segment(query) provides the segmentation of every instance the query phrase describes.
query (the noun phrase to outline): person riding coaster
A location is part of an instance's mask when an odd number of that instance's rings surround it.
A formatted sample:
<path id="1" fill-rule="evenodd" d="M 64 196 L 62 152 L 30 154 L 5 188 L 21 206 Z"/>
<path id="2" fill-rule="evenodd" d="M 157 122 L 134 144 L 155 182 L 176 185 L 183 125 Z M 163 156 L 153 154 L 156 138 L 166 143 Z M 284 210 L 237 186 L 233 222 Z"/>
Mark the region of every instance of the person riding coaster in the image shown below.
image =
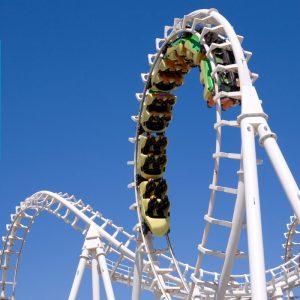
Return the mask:
<path id="1" fill-rule="evenodd" d="M 190 65 L 190 67 L 194 67 L 200 64 L 201 59 L 205 58 L 205 49 L 196 35 L 189 33 L 184 33 L 173 42 L 168 48 L 164 57 L 164 59 L 168 59 L 174 61 L 183 61 Z"/>
<path id="2" fill-rule="evenodd" d="M 168 197 L 169 196 L 164 196 L 163 198 L 159 199 L 157 197 L 153 196 L 151 196 L 149 201 L 148 203 L 148 207 L 146 213 L 146 215 L 152 218 L 165 218 L 169 215 L 167 215 L 170 204 Z"/>
<path id="3" fill-rule="evenodd" d="M 217 48 L 213 50 L 212 53 L 213 54 L 216 65 L 220 64 L 223 65 L 228 65 L 235 64 L 235 58 L 233 52 L 234 51 L 222 49 L 221 48 Z"/>
<path id="4" fill-rule="evenodd" d="M 166 234 L 170 231 L 170 215 L 169 211 L 170 207 L 170 201 L 166 195 L 160 198 L 153 195 L 148 198 L 144 197 L 146 191 L 146 187 L 148 183 L 147 181 L 143 181 L 138 187 L 140 201 L 139 199 L 141 214 L 144 221 L 143 231 L 145 235 L 150 230 L 151 233 L 156 236 L 162 236 Z"/>
<path id="5" fill-rule="evenodd" d="M 166 93 L 148 93 L 143 105 L 143 109 L 145 109 L 149 111 L 150 112 L 170 112 L 173 108 L 173 106 L 176 102 L 176 97 L 173 95 Z"/>
<path id="6" fill-rule="evenodd" d="M 210 47 L 212 43 L 219 44 L 225 43 L 226 39 L 218 35 L 217 33 L 213 32 L 209 31 L 211 32 L 209 32 L 204 35 L 204 39 L 207 45 Z"/>
<path id="7" fill-rule="evenodd" d="M 219 82 L 218 81 L 219 91 L 231 92 L 240 91 L 239 82 L 238 74 L 234 72 L 228 71 L 221 71 L 223 72 L 218 72 Z"/>
<path id="8" fill-rule="evenodd" d="M 145 192 L 143 195 L 144 198 L 150 198 L 151 196 L 155 196 L 159 198 L 161 198 L 165 196 L 167 192 L 168 187 L 165 179 L 161 178 L 157 179 L 154 179 L 150 178 L 147 183 L 145 188 Z"/>
<path id="9" fill-rule="evenodd" d="M 182 85 L 184 81 L 184 77 L 182 73 L 180 72 L 160 71 L 159 70 L 155 72 L 151 78 L 151 82 L 153 87 L 160 91 L 171 91 Z"/>
<path id="10" fill-rule="evenodd" d="M 141 117 L 141 121 L 140 123 L 145 132 L 152 132 L 161 133 L 165 131 L 168 126 L 172 116 L 171 112 L 165 113 L 152 112 L 151 114 L 148 110 L 143 110 Z"/>
<path id="11" fill-rule="evenodd" d="M 182 60 L 173 60 L 169 59 L 165 58 L 167 59 L 162 59 L 158 67 L 159 70 L 162 71 L 179 72 L 185 75 L 185 74 L 189 73 L 190 69 L 190 65 Z"/>
<path id="12" fill-rule="evenodd" d="M 146 155 L 150 153 L 157 155 L 166 153 L 166 148 L 168 143 L 167 139 L 164 135 L 154 136 L 150 134 L 146 136 L 142 135 L 139 136 L 139 148 L 141 153 Z"/>
<path id="13" fill-rule="evenodd" d="M 153 155 L 152 153 L 145 156 L 143 164 L 141 164 L 141 171 L 149 176 L 154 175 L 159 175 L 163 172 L 165 171 L 165 167 L 167 162 L 167 158 L 166 155 Z M 141 155 L 141 157 L 143 156 L 145 155 Z"/>

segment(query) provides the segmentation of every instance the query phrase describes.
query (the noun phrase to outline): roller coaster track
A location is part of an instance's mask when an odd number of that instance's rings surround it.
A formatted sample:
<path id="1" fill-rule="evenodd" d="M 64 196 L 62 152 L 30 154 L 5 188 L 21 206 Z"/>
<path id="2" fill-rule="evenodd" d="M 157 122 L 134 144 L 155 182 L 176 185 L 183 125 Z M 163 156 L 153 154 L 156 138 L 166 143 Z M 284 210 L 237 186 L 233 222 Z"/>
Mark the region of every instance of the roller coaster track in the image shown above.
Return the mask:
<path id="1" fill-rule="evenodd" d="M 86 236 L 90 227 L 95 226 L 103 241 L 104 250 L 111 280 L 128 285 L 132 285 L 134 280 L 134 263 L 136 259 L 136 255 L 132 249 L 136 248 L 137 242 L 134 234 L 127 233 L 123 228 L 116 225 L 111 220 L 106 218 L 98 211 L 94 211 L 90 205 L 86 205 L 82 200 L 78 200 L 72 195 L 44 191 L 36 193 L 22 202 L 16 208 L 15 213 L 11 215 L 11 223 L 7 225 L 7 233 L 3 240 L 4 244 L 1 253 L 1 300 L 10 300 L 15 299 L 17 278 L 24 244 L 31 227 L 37 217 L 43 212 L 47 212 L 60 219 L 77 231 Z M 298 254 L 283 264 L 266 272 L 268 280 L 267 288 L 270 298 L 279 287 L 284 291 L 300 284 L 299 267 L 299 261 L 300 255 Z M 251 295 L 250 282 L 250 274 L 232 275 L 232 280 L 225 299 L 250 299 Z M 198 299 L 213 299 L 220 276 L 219 273 L 206 271 L 200 268 L 201 287 L 198 291 Z M 151 269 L 149 260 L 143 260 L 142 289 L 157 292 L 156 279 Z M 161 275 L 169 287 L 177 286 L 181 283 L 181 279 L 172 275 L 170 270 Z M 179 261 L 179 266 L 185 269 L 183 276 L 190 283 L 189 277 L 196 269 Z M 186 291 L 174 289 L 171 296 L 179 299 L 186 299 Z M 173 258 L 161 253 L 157 253 L 165 264 L 172 264 Z M 86 264 L 90 266 L 90 259 Z"/>
<path id="2" fill-rule="evenodd" d="M 134 177 L 135 181 L 128 186 L 135 188 L 136 202 L 135 208 L 137 209 L 140 229 L 146 221 L 142 215 L 143 198 L 141 199 L 139 175 L 139 166 L 144 162 L 139 149 L 144 130 L 149 135 L 159 131 L 145 129 L 144 117 L 148 112 L 149 103 L 148 94 L 154 94 L 153 90 L 162 90 L 154 81 L 160 67 L 165 65 L 161 61 L 166 62 L 166 52 L 185 34 L 191 34 L 197 37 L 202 45 L 204 45 L 206 57 L 210 62 L 215 83 L 220 81 L 221 72 L 233 72 L 237 74 L 240 87 L 238 91 L 227 91 L 219 90 L 219 84 L 214 84 L 213 100 L 216 107 L 216 122 L 214 127 L 216 131 L 216 147 L 213 156 L 215 162 L 212 183 L 209 187 L 211 191 L 209 202 L 208 213 L 203 217 L 206 223 L 201 243 L 198 245 L 199 254 L 194 272 L 191 277 L 192 282 L 188 289 L 188 299 L 192 298 L 195 287 L 204 283 L 198 278 L 204 255 L 212 255 L 224 259 L 223 267 L 216 294 L 216 299 L 223 299 L 230 280 L 230 273 L 235 259 L 246 257 L 246 253 L 237 249 L 241 229 L 246 227 L 243 217 L 247 206 L 247 222 L 251 227 L 248 236 L 248 244 L 258 240 L 259 251 L 252 250 L 249 258 L 259 255 L 256 266 L 250 262 L 250 269 L 257 269 L 251 272 L 261 277 L 256 279 L 254 297 L 262 299 L 267 297 L 263 291 L 265 283 L 263 276 L 264 260 L 262 255 L 263 251 L 260 218 L 260 209 L 252 199 L 259 199 L 256 165 L 262 163 L 255 158 L 254 134 L 260 135 L 260 142 L 266 149 L 277 173 L 285 168 L 285 173 L 289 175 L 293 188 L 289 189 L 285 180 L 280 180 L 294 209 L 295 209 L 299 218 L 299 190 L 282 156 L 281 166 L 275 166 L 274 157 L 281 155 L 275 140 L 276 136 L 269 128 L 266 122 L 267 117 L 262 110 L 258 96 L 252 84 L 259 76 L 250 72 L 247 66 L 247 61 L 253 56 L 251 52 L 243 50 L 241 46 L 244 37 L 236 35 L 226 19 L 213 10 L 200 10 L 186 16 L 182 19 L 174 19 L 174 26 L 165 26 L 164 37 L 156 40 L 156 54 L 148 54 L 150 72 L 140 74 L 144 83 L 144 91 L 135 95 L 140 104 L 139 115 L 131 117 L 133 121 L 137 122 L 136 137 L 128 139 L 135 144 L 135 160 L 128 163 L 135 167 Z M 220 172 L 220 162 L 222 158 L 241 161 L 237 188 L 218 186 Z M 240 128 L 242 135 L 242 147 L 241 152 L 229 153 L 221 151 L 221 129 L 224 126 Z M 236 195 L 236 202 L 232 221 L 213 217 L 216 196 L 218 192 Z M 226 249 L 214 250 L 206 247 L 210 229 L 212 225 L 230 228 L 230 235 Z M 242 104 L 242 111 L 236 120 L 229 121 L 222 119 L 221 108 L 224 96 Z M 213 53 L 215 49 L 220 49 L 233 52 L 234 62 L 230 64 L 219 63 Z M 140 230 L 143 242 L 150 253 L 155 250 L 152 246 L 153 235 Z M 153 272 L 156 273 L 158 286 L 165 298 L 169 298 L 162 287 L 165 283 L 159 280 L 158 261 L 156 265 L 151 264 Z M 224 38 L 219 42 L 208 43 L 206 37 L 210 32 Z M 245 195 L 244 165 L 246 165 L 247 172 L 248 192 L 251 187 L 253 195 Z M 171 252 L 171 242 L 165 251 Z M 183 279 L 180 288 L 186 285 Z M 175 265 L 177 259 L 172 255 Z M 250 200 L 244 202 L 245 196 Z M 179 276 L 181 271 L 177 269 Z M 200 24 L 201 30 L 197 29 Z M 249 221 L 250 217 L 255 219 Z M 268 143 L 273 145 L 268 147 Z"/>
<path id="3" fill-rule="evenodd" d="M 300 245 L 299 241 L 296 240 L 296 237 L 298 237 L 300 232 L 298 226 L 299 226 L 299 222 L 295 216 L 290 216 L 290 221 L 287 225 L 287 232 L 284 233 L 284 238 L 285 236 L 286 241 L 283 245 L 284 249 L 285 249 L 284 256 L 282 257 L 285 262 L 295 257 L 299 251 L 299 247 Z"/>
<path id="4" fill-rule="evenodd" d="M 0 299 L 14 299 L 19 265 L 24 244 L 31 227 L 35 220 L 41 213 L 45 211 L 52 214 L 85 236 L 87 236 L 89 229 L 94 226 L 103 242 L 105 255 L 107 259 L 110 276 L 112 280 L 127 284 L 132 284 L 133 272 L 132 266 L 135 260 L 134 246 L 136 242 L 135 235 L 127 233 L 122 227 L 117 226 L 110 220 L 106 218 L 98 211 L 94 211 L 90 205 L 85 205 L 82 200 L 78 200 L 73 196 L 66 194 L 43 191 L 35 194 L 21 202 L 16 208 L 16 212 L 11 215 L 11 224 L 7 224 L 7 235 L 3 239 L 4 244 L 1 253 L 1 295 Z M 149 271 L 149 262 L 144 261 L 144 270 L 142 276 L 142 283 L 144 289 L 154 290 L 154 278 Z M 173 276 L 168 272 L 162 275 L 163 279 L 171 287 L 178 284 L 179 279 Z M 171 258 L 160 254 L 166 263 L 171 263 Z M 193 269 L 187 265 L 180 264 L 186 268 L 187 272 Z M 177 290 L 177 294 L 182 299 L 182 292 Z"/>
<path id="5" fill-rule="evenodd" d="M 263 111 L 255 89 L 251 84 L 259 77 L 248 70 L 247 62 L 253 54 L 242 49 L 241 44 L 243 37 L 237 36 L 228 21 L 214 9 L 196 11 L 180 19 L 175 19 L 173 26 L 165 26 L 163 39 L 156 39 L 156 53 L 148 56 L 150 67 L 150 72 L 141 76 L 145 84 L 144 91 L 136 94 L 140 107 L 139 115 L 131 117 L 137 123 L 136 136 L 128 140 L 135 144 L 134 161 L 128 163 L 134 166 L 134 182 L 128 185 L 135 189 L 135 201 L 129 209 L 137 212 L 138 222 L 132 235 L 128 233 L 88 205 L 67 194 L 41 191 L 22 201 L 11 216 L 11 223 L 7 225 L 7 235 L 3 239 L 3 248 L 0 254 L 1 288 L 0 300 L 15 300 L 17 276 L 24 243 L 35 218 L 43 211 L 49 212 L 84 235 L 84 244 L 78 267 L 70 294 L 69 300 L 76 299 L 84 269 L 89 266 L 92 270 L 93 288 L 93 300 L 99 299 L 99 289 L 97 281 L 100 275 L 104 283 L 107 299 L 111 300 L 115 299 L 111 281 L 132 285 L 132 300 L 139 300 L 143 289 L 152 291 L 158 299 L 248 299 L 263 300 L 268 298 L 282 299 L 285 292 L 289 293 L 293 287 L 300 285 L 299 264 L 300 254 L 293 253 L 293 246 L 299 245 L 292 240 L 298 232 L 296 227 L 300 218 L 299 189 L 276 142 L 276 136 L 269 128 L 266 115 Z M 211 64 L 211 75 L 215 82 L 219 81 L 222 72 L 232 72 L 236 74 L 240 87 L 238 91 L 221 91 L 218 84 L 214 84 L 212 101 L 216 108 L 216 145 L 214 155 L 214 166 L 212 182 L 209 186 L 210 192 L 208 211 L 204 218 L 205 226 L 201 242 L 198 247 L 199 251 L 196 266 L 192 267 L 176 259 L 168 232 L 162 237 L 165 247 L 157 248 L 153 242 L 157 237 L 148 228 L 142 210 L 139 175 L 140 157 L 141 124 L 145 113 L 146 101 L 154 76 L 162 61 L 167 50 L 182 34 L 191 34 L 197 37 L 205 49 L 205 56 Z M 264 264 L 257 173 L 256 166 L 262 162 L 256 159 L 254 139 L 255 134 L 259 136 L 260 143 L 265 149 L 284 189 L 296 216 L 291 218 L 286 237 L 284 263 L 265 272 Z M 219 185 L 220 167 L 221 159 L 237 160 L 241 162 L 238 170 L 237 187 L 227 187 Z M 246 253 L 238 250 L 239 235 L 243 228 L 247 229 L 250 274 L 232 275 L 232 269 L 235 259 L 246 257 Z M 218 192 L 235 196 L 235 205 L 232 220 L 214 217 L 214 209 Z M 239 129 L 242 137 L 241 148 L 235 153 L 224 152 L 221 148 L 222 126 Z M 226 249 L 214 250 L 207 245 L 211 226 L 224 227 L 230 229 L 230 233 Z M 231 99 L 234 104 L 241 103 L 241 111 L 235 120 L 226 120 L 222 118 L 222 108 L 224 99 Z M 202 266 L 205 255 L 225 259 L 220 272 L 207 271 Z M 212 51 L 217 48 L 233 52 L 235 64 L 226 65 L 218 63 Z M 222 43 L 208 43 L 205 37 L 206 33 L 214 33 L 223 39 Z M 246 211 L 246 223 L 243 217 Z"/>

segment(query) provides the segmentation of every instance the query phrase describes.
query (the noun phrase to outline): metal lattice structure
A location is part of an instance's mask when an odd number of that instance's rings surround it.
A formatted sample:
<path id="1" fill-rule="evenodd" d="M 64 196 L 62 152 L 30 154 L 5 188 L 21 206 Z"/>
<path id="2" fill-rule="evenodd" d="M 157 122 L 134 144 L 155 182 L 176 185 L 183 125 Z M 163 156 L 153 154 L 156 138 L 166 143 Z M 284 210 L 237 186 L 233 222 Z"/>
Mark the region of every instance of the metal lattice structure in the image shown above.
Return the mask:
<path id="1" fill-rule="evenodd" d="M 276 142 L 276 136 L 268 126 L 267 119 L 253 84 L 258 76 L 248 70 L 247 62 L 252 54 L 241 47 L 243 37 L 237 35 L 227 20 L 214 9 L 194 11 L 180 19 L 175 19 L 173 26 L 165 26 L 164 37 L 156 40 L 156 53 L 148 56 L 150 67 L 149 73 L 141 75 L 145 85 L 144 92 L 136 94 L 140 107 L 139 115 L 131 117 L 137 124 L 136 136 L 128 140 L 136 146 L 134 160 L 128 163 L 134 166 L 134 182 L 128 186 L 134 188 L 136 201 L 131 205 L 130 209 L 137 212 L 138 221 L 133 233 L 128 233 L 88 205 L 70 195 L 45 191 L 39 192 L 26 199 L 16 207 L 16 212 L 11 215 L 11 223 L 7 225 L 7 232 L 0 255 L 1 289 L 0 300 L 15 300 L 17 276 L 24 243 L 35 218 L 42 212 L 50 213 L 81 233 L 85 238 L 77 270 L 68 300 L 76 300 L 85 267 L 91 268 L 92 272 L 93 300 L 100 299 L 99 278 L 103 279 L 107 300 L 115 299 L 112 282 L 119 282 L 132 286 L 132 300 L 141 299 L 141 290 L 152 291 L 157 299 L 253 299 L 257 300 L 272 299 L 284 299 L 284 294 L 293 299 L 291 290 L 300 285 L 299 267 L 300 255 L 297 250 L 300 243 L 295 239 L 300 232 L 297 228 L 300 217 L 299 189 Z M 166 53 L 182 36 L 195 37 L 203 47 L 205 61 L 212 67 L 209 75 L 215 83 L 225 74 L 232 73 L 239 88 L 233 91 L 223 91 L 219 84 L 214 84 L 208 104 L 216 107 L 216 121 L 214 125 L 216 132 L 216 147 L 213 156 L 215 161 L 209 199 L 208 212 L 204 217 L 205 225 L 202 239 L 198 247 L 199 253 L 196 265 L 191 266 L 176 259 L 168 232 L 161 237 L 165 242 L 165 248 L 156 249 L 152 240 L 158 238 L 147 227 L 141 191 L 141 181 L 139 175 L 141 171 L 141 140 L 145 130 L 141 131 L 147 109 L 147 100 L 153 86 L 157 72 L 164 62 Z M 287 228 L 284 258 L 284 263 L 270 270 L 265 270 L 264 255 L 257 171 L 257 164 L 261 163 L 256 157 L 255 138 L 256 134 L 267 153 L 295 214 Z M 240 161 L 236 187 L 219 186 L 220 164 L 221 159 L 236 160 Z M 235 203 L 232 219 L 228 220 L 214 217 L 215 200 L 219 193 L 225 193 L 234 197 Z M 224 152 L 221 147 L 222 135 L 222 127 L 228 127 L 241 132 L 241 149 L 236 153 Z M 226 249 L 210 249 L 207 245 L 211 226 L 224 227 L 230 231 Z M 203 260 L 206 255 L 224 259 L 223 266 L 220 272 L 213 272 L 202 269 Z M 235 259 L 249 258 L 250 274 L 233 275 L 232 270 Z M 222 111 L 225 106 L 225 101 L 231 105 L 241 104 L 241 110 L 235 120 L 223 120 Z M 216 59 L 215 48 L 232 54 L 234 63 L 230 64 L 221 63 Z M 248 255 L 237 248 L 242 229 L 247 230 L 248 246 Z M 219 42 L 208 42 L 207 34 L 215 34 Z M 195 57 L 190 54 L 190 63 L 197 65 Z"/>

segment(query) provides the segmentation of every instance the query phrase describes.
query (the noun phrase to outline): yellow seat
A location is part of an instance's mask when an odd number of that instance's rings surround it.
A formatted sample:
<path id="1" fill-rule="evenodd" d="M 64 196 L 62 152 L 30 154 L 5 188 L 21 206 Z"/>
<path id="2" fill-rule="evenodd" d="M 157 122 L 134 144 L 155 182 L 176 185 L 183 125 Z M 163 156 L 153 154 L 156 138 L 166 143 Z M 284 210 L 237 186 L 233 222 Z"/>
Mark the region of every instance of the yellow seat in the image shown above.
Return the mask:
<path id="1" fill-rule="evenodd" d="M 167 214 L 166 218 L 155 218 L 149 217 L 146 213 L 148 209 L 148 204 L 150 200 L 150 198 L 143 198 L 143 197 L 147 183 L 147 181 L 143 181 L 139 186 L 140 203 L 141 211 L 142 216 L 147 225 L 152 233 L 153 234 L 157 236 L 162 236 L 168 233 L 170 228 L 170 221 L 169 214 Z"/>
<path id="2" fill-rule="evenodd" d="M 148 139 L 148 137 L 144 135 L 139 135 L 138 140 L 139 140 L 138 147 L 138 155 L 143 154 L 142 151 L 145 146 Z M 168 141 L 165 137 L 166 141 L 166 144 L 162 149 L 161 155 L 162 154 L 166 152 L 166 148 L 168 144 Z M 155 137 L 155 141 L 157 142 L 162 137 Z"/>
<path id="3" fill-rule="evenodd" d="M 137 173 L 143 177 L 144 178 L 148 179 L 152 178 L 155 179 L 162 178 L 164 174 L 165 171 L 166 163 L 158 170 L 160 170 L 159 174 L 154 174 L 156 175 L 146 173 L 142 170 L 142 166 L 143 167 L 148 156 L 141 153 L 139 153 L 137 161 Z M 153 156 L 156 158 L 158 158 L 158 155 Z"/>
<path id="4" fill-rule="evenodd" d="M 165 113 L 151 113 L 144 109 L 142 113 L 140 123 L 145 131 L 148 132 L 152 132 L 161 133 L 165 131 L 168 126 L 169 123 L 170 122 L 165 119 L 165 116 L 168 116 L 169 118 L 173 118 L 172 117 L 171 113 L 163 114 Z M 161 119 L 162 126 L 161 126 L 157 129 L 149 128 L 149 126 L 147 126 L 147 123 L 151 117 L 156 116 Z"/>

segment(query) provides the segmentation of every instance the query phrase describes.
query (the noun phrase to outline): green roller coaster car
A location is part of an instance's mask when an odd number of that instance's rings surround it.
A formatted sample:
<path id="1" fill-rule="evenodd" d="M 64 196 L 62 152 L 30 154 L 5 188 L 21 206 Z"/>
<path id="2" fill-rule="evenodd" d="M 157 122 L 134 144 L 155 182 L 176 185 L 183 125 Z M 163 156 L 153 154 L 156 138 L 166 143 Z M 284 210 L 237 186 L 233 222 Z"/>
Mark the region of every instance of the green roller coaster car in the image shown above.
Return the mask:
<path id="1" fill-rule="evenodd" d="M 178 55 L 179 56 L 185 57 L 185 60 L 190 62 L 195 65 L 199 65 L 200 61 L 204 58 L 205 54 L 204 53 L 204 48 L 199 39 L 196 35 L 192 34 L 185 34 L 185 35 L 179 38 L 175 41 L 172 44 L 167 50 L 167 52 L 165 58 L 170 58 L 168 59 L 174 60 L 178 59 Z"/>
<path id="2" fill-rule="evenodd" d="M 164 215 L 162 216 L 157 214 L 156 209 L 150 217 L 149 214 L 149 206 L 150 198 L 143 198 L 145 191 L 147 183 L 147 181 L 143 181 L 139 186 L 140 200 L 141 209 L 141 213 L 146 225 L 151 232 L 153 234 L 157 236 L 162 236 L 166 234 L 170 231 L 170 226 L 169 207 L 163 211 Z M 163 200 L 159 199 L 157 199 L 158 203 L 159 203 Z"/>
<path id="3" fill-rule="evenodd" d="M 210 98 L 214 89 L 214 83 L 213 79 L 211 75 L 212 71 L 212 69 L 210 61 L 207 58 L 202 60 L 200 66 L 201 70 L 200 75 L 200 81 L 204 86 L 204 97 L 207 101 Z"/>

